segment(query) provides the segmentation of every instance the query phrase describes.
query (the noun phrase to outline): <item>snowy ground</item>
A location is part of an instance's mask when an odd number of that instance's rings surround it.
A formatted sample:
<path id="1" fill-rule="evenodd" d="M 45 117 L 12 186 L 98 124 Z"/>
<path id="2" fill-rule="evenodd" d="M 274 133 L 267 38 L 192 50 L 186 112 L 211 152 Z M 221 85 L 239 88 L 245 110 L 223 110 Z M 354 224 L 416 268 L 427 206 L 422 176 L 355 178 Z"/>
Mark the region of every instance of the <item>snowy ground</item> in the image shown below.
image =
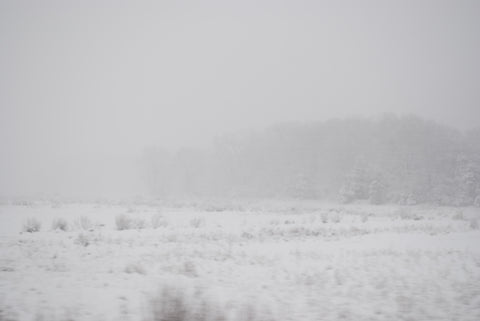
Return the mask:
<path id="1" fill-rule="evenodd" d="M 310 203 L 291 203 L 255 202 L 225 205 L 140 203 L 124 204 L 63 204 L 38 202 L 21 204 L 5 204 L 0 206 L 0 320 L 299 320 L 480 320 L 480 212 L 473 208 L 455 209 L 451 208 L 350 205 L 346 206 Z M 33 233 L 22 232 L 25 223 L 31 217 L 41 222 L 41 230 Z M 66 219 L 68 231 L 52 230 L 52 222 L 59 218 Z M 129 229 L 117 230 L 116 219 L 121 226 Z"/>

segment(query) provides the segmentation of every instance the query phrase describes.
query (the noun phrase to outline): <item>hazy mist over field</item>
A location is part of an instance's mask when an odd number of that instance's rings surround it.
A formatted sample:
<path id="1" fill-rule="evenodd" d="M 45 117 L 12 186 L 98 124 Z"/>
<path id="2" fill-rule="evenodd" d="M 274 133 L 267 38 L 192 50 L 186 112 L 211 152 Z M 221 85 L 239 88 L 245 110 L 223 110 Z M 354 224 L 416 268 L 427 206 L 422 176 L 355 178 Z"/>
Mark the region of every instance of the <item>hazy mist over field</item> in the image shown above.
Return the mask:
<path id="1" fill-rule="evenodd" d="M 468 130 L 480 126 L 480 5 L 478 1 L 138 1 L 3 1 L 0 6 L 0 195 L 128 196 L 151 193 L 143 169 L 145 149 L 162 148 L 173 151 L 186 148 L 211 148 L 216 138 L 240 131 L 247 137 L 252 130 L 261 131 L 279 123 L 292 122 L 308 123 L 355 116 L 377 118 L 384 113 L 403 115 L 413 114 L 461 130 Z"/>
<path id="2" fill-rule="evenodd" d="M 480 0 L 144 0 L 0 0 L 0 321 L 422 321 L 480 321 Z"/>

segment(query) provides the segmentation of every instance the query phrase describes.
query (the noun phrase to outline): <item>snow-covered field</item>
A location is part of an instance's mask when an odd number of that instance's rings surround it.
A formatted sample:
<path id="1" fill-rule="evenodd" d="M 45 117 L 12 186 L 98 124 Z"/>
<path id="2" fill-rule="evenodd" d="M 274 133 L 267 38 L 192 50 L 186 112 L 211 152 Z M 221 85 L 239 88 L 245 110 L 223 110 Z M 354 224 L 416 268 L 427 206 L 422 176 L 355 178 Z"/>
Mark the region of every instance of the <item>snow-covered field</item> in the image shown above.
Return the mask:
<path id="1" fill-rule="evenodd" d="M 106 203 L 86 204 L 37 202 L 21 204 L 5 204 L 0 206 L 0 320 L 298 320 L 480 320 L 480 211 L 473 208 L 400 207 L 394 206 L 340 205 L 300 202 L 255 202 L 214 204 L 198 203 L 171 204 L 153 203 L 110 204 Z M 25 232 L 29 218 L 30 227 L 35 227 L 35 220 L 41 223 L 40 232 Z"/>

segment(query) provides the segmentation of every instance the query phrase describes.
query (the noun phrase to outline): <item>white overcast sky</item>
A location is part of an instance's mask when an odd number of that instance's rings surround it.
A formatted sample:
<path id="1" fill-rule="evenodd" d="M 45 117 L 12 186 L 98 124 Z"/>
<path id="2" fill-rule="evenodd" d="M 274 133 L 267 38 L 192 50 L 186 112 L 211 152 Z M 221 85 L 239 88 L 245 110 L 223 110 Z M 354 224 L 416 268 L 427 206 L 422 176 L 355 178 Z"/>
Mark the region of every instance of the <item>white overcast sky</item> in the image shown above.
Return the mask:
<path id="1" fill-rule="evenodd" d="M 52 172 L 51 164 L 63 165 L 65 174 L 87 160 L 95 163 L 102 155 L 135 154 L 151 144 L 172 147 L 206 145 L 215 135 L 228 131 L 265 127 L 276 122 L 321 120 L 352 115 L 369 116 L 385 112 L 414 113 L 464 130 L 480 125 L 480 1 L 443 0 L 367 1 L 172 1 L 42 1 L 0 0 L 0 145 L 1 151 L 0 172 L 8 182 L 18 180 L 22 171 L 24 176 Z"/>

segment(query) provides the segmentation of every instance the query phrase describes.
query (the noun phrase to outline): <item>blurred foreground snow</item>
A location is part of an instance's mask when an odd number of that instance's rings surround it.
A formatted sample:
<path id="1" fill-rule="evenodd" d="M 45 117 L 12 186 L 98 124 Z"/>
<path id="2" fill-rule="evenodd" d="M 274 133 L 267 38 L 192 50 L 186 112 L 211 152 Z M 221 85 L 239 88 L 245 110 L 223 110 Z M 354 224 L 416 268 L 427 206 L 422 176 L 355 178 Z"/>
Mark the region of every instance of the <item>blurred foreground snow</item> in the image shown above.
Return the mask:
<path id="1" fill-rule="evenodd" d="M 0 320 L 287 320 L 480 320 L 480 213 L 475 208 L 412 207 L 353 205 L 344 206 L 315 203 L 283 203 L 253 202 L 226 206 L 215 204 L 60 204 L 38 203 L 0 206 Z M 33 218 L 41 223 L 40 232 L 22 232 L 25 222 Z"/>

